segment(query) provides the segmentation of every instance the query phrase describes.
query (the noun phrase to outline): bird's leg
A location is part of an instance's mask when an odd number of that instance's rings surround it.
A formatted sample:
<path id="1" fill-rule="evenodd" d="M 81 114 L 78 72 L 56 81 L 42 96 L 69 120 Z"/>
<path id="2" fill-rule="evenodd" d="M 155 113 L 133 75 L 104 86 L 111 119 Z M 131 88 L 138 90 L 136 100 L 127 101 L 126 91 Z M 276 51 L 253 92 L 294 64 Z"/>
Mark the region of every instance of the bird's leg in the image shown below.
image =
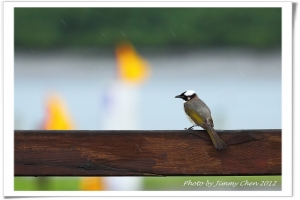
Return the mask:
<path id="1" fill-rule="evenodd" d="M 194 125 L 188 128 L 184 128 L 187 130 L 193 130 Z"/>

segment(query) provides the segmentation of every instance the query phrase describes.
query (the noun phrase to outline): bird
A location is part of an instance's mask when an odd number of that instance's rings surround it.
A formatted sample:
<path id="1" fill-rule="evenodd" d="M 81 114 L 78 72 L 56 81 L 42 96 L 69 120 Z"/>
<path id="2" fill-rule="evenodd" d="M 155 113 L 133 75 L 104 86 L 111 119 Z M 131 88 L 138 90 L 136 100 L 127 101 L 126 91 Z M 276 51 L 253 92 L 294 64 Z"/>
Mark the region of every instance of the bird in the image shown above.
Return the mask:
<path id="1" fill-rule="evenodd" d="M 224 142 L 219 136 L 214 129 L 214 125 L 213 120 L 211 116 L 211 112 L 208 106 L 199 98 L 194 90 L 188 90 L 179 95 L 175 96 L 175 98 L 180 98 L 184 100 L 185 101 L 184 106 L 184 110 L 189 120 L 193 125 L 187 129 L 192 131 L 194 126 L 199 126 L 206 130 L 208 133 L 212 141 L 215 148 L 220 150 L 226 148 L 226 144 Z"/>

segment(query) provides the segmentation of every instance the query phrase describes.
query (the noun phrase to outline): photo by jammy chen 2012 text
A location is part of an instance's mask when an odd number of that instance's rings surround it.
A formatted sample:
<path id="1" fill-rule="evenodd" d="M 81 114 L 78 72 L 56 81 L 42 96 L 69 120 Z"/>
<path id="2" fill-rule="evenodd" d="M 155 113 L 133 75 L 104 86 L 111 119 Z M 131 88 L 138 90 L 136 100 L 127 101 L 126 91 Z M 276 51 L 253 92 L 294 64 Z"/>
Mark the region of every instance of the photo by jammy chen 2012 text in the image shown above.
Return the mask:
<path id="1" fill-rule="evenodd" d="M 202 187 L 209 187 L 207 188 L 216 187 L 257 187 L 273 187 L 277 186 L 277 181 L 251 181 L 247 180 L 239 181 L 212 181 L 208 180 L 204 181 L 196 181 L 186 180 L 185 182 L 184 180 L 183 186 Z"/>

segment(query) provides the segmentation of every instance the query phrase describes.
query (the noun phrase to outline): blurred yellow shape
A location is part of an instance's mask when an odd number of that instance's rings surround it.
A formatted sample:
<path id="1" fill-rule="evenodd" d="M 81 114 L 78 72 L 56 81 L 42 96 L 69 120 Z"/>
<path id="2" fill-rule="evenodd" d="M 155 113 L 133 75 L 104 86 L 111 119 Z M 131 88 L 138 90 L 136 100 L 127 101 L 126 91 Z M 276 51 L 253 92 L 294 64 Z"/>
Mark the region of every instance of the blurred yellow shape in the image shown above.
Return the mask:
<path id="1" fill-rule="evenodd" d="M 80 184 L 80 190 L 89 190 L 87 191 L 94 190 L 105 190 L 105 186 L 103 185 L 105 185 L 102 178 L 96 177 L 85 177 L 81 179 Z"/>
<path id="2" fill-rule="evenodd" d="M 46 117 L 46 118 L 43 129 L 48 130 L 70 130 L 75 129 L 75 127 L 72 119 L 69 113 L 66 105 L 62 98 L 57 94 L 52 94 L 47 98 L 46 105 L 47 110 Z M 104 183 L 102 178 L 100 177 L 83 177 L 80 181 L 80 190 L 104 190 Z M 47 181 L 46 179 L 39 179 L 39 183 Z"/>
<path id="3" fill-rule="evenodd" d="M 75 129 L 74 123 L 73 122 L 67 109 L 66 105 L 60 96 L 56 94 L 51 94 L 47 99 L 46 105 L 47 109 L 46 118 L 43 129 L 48 130 L 70 130 Z"/>
<path id="4" fill-rule="evenodd" d="M 150 72 L 150 68 L 148 64 L 135 50 L 133 46 L 129 43 L 123 43 L 116 47 L 116 54 L 118 69 L 118 74 L 120 79 L 124 81 L 136 84 L 146 81 L 149 76 Z"/>

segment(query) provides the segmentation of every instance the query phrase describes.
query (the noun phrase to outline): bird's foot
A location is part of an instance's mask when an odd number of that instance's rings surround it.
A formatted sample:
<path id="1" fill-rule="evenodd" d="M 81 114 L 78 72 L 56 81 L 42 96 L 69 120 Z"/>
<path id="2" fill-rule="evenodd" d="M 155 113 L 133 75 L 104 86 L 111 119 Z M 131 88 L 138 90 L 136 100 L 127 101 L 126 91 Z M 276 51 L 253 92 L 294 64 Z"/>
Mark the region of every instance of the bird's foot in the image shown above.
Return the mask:
<path id="1" fill-rule="evenodd" d="M 193 130 L 193 127 L 195 126 L 192 126 L 188 128 L 185 128 L 185 130 Z"/>

